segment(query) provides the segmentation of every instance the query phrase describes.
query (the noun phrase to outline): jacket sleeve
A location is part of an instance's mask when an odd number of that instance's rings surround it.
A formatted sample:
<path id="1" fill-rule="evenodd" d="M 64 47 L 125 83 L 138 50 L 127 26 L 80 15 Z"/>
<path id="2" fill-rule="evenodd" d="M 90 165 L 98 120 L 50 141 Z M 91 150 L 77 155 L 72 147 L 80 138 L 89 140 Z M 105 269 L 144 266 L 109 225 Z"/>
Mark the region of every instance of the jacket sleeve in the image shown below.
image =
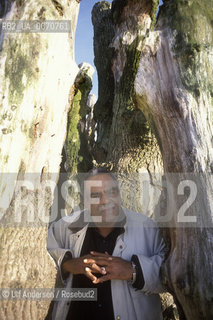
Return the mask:
<path id="1" fill-rule="evenodd" d="M 68 249 L 65 248 L 65 236 L 66 236 L 65 232 L 65 228 L 63 228 L 62 223 L 64 222 L 59 221 L 57 222 L 52 223 L 48 231 L 47 244 L 47 249 L 50 255 L 54 260 L 55 264 L 59 271 L 62 283 L 66 283 L 64 281 L 64 275 L 61 268 L 64 257 L 67 252 L 69 252 L 72 256 L 72 250 Z"/>
<path id="2" fill-rule="evenodd" d="M 137 254 L 138 259 L 140 263 L 141 268 L 144 280 L 144 284 L 141 290 L 143 293 L 147 294 L 158 293 L 166 291 L 164 287 L 162 285 L 160 277 L 160 269 L 161 265 L 164 260 L 166 249 L 166 247 L 162 237 L 159 229 L 158 228 L 154 228 L 150 230 L 149 231 L 149 241 L 152 242 L 151 239 L 153 239 L 153 248 L 152 255 L 150 256 L 146 256 L 141 254 Z"/>

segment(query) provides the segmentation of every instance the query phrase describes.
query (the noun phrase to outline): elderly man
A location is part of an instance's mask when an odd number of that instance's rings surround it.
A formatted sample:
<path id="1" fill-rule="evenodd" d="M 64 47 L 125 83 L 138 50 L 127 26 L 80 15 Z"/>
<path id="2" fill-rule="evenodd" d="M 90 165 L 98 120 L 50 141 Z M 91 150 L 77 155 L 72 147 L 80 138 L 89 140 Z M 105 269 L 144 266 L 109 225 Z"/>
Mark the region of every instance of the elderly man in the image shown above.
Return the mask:
<path id="1" fill-rule="evenodd" d="M 85 181 L 84 200 L 85 210 L 73 214 L 54 223 L 50 226 L 47 243 L 47 249 L 54 259 L 59 270 L 63 281 L 66 288 L 97 288 L 97 301 L 79 301 L 73 300 L 68 303 L 62 300 L 55 303 L 52 318 L 58 320 L 78 319 L 83 320 L 89 319 L 108 320 L 118 319 L 127 320 L 157 320 L 162 319 L 160 299 L 158 293 L 163 290 L 160 281 L 159 272 L 164 256 L 165 246 L 158 229 L 154 222 L 142 214 L 136 213 L 121 207 L 120 194 L 116 179 L 111 173 L 100 168 L 90 171 Z"/>

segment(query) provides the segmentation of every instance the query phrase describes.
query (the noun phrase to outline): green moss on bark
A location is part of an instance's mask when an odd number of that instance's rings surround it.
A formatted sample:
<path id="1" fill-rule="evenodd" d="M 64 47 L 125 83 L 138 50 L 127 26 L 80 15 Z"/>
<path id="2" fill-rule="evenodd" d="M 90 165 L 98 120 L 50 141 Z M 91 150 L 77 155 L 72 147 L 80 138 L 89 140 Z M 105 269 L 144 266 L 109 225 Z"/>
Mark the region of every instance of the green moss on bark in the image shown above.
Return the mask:
<path id="1" fill-rule="evenodd" d="M 156 18 L 156 15 L 159 4 L 159 0 L 152 0 L 152 7 L 150 17 L 151 15 L 152 22 L 151 26 L 151 30 L 154 30 Z"/>
<path id="2" fill-rule="evenodd" d="M 80 110 L 81 92 L 79 89 L 74 97 L 71 109 L 68 116 L 68 127 L 66 144 L 67 154 L 67 160 L 69 168 L 69 172 L 70 171 L 72 170 L 73 174 L 77 172 L 77 166 L 79 161 L 79 157 L 78 155 L 80 148 L 80 139 L 79 135 L 78 126 L 80 118 L 79 112 Z"/>
<path id="3" fill-rule="evenodd" d="M 135 79 L 139 65 L 141 51 L 137 49 L 140 41 L 142 41 L 142 39 L 136 38 L 132 43 L 131 45 L 126 46 L 126 62 L 120 82 L 117 85 L 117 90 L 115 91 L 122 92 L 123 100 L 126 106 L 126 111 L 130 111 L 135 109 L 134 105 L 134 85 Z"/>
<path id="4" fill-rule="evenodd" d="M 92 83 L 89 76 L 85 75 L 85 77 L 80 80 L 77 85 L 76 92 L 74 96 L 71 108 L 68 115 L 68 124 L 66 144 L 67 157 L 67 161 L 68 169 L 71 175 L 75 174 L 78 172 L 87 171 L 90 164 L 92 160 L 90 154 L 88 150 L 88 146 L 84 132 L 85 121 L 86 115 L 88 112 L 86 104 L 87 102 L 88 95 L 92 87 Z"/>
<path id="5" fill-rule="evenodd" d="M 208 58 L 213 44 L 212 20 L 213 12 L 213 8 L 207 0 L 200 1 L 200 0 L 175 0 L 171 1 L 164 1 L 164 5 L 160 15 L 161 26 L 167 25 L 171 28 L 175 40 L 173 46 L 173 50 L 176 57 L 180 62 L 181 68 L 180 72 L 182 81 L 185 87 L 197 98 L 199 97 L 201 91 L 208 91 L 212 92 L 213 85 L 212 78 L 212 67 Z"/>
<path id="6" fill-rule="evenodd" d="M 124 167 L 121 164 L 122 160 L 128 170 L 133 170 L 146 164 L 146 160 L 142 151 L 149 145 L 153 138 L 150 127 L 143 113 L 137 109 L 136 104 L 135 91 L 134 87 L 135 79 L 138 69 L 141 51 L 139 49 L 143 44 L 144 38 L 138 37 L 129 45 L 125 45 L 126 62 L 120 81 L 116 83 L 114 104 L 113 106 L 114 114 L 116 114 L 116 126 L 114 129 L 114 138 L 109 147 L 110 148 L 107 160 L 113 163 L 116 170 L 120 166 Z M 116 149 L 116 152 L 112 151 Z"/>
<path id="7" fill-rule="evenodd" d="M 26 51 L 22 48 L 21 44 L 19 45 L 12 39 L 10 39 L 8 49 L 7 57 L 5 65 L 5 74 L 6 78 L 9 82 L 9 104 L 13 105 L 14 104 L 18 105 L 22 102 L 26 88 L 31 85 L 33 81 L 37 79 L 37 73 L 34 67 L 36 64 L 36 60 L 32 61 L 32 55 L 26 53 Z M 29 41 L 29 52 L 37 51 L 39 45 L 38 41 L 34 39 L 32 35 L 24 35 L 23 41 Z M 23 80 L 23 76 L 25 76 L 26 82 L 25 84 Z"/>

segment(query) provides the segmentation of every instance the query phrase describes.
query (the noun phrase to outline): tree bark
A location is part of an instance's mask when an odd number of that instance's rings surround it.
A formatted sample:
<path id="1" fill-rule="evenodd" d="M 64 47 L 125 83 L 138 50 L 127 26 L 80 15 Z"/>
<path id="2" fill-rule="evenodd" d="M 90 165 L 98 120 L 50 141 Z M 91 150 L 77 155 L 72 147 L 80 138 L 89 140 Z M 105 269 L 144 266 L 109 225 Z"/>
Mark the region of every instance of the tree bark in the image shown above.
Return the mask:
<path id="1" fill-rule="evenodd" d="M 174 293 L 183 310 L 186 319 L 211 319 L 213 314 L 212 304 L 213 268 L 212 269 L 213 252 L 212 239 L 213 241 L 211 212 L 212 208 L 212 192 L 213 186 L 211 176 L 213 154 L 212 143 L 212 76 L 213 66 L 211 58 L 212 50 L 212 26 L 210 20 L 212 9 L 207 8 L 208 4 L 200 1 L 165 1 L 165 6 L 161 9 L 155 33 L 151 32 L 147 38 L 141 53 L 140 63 L 135 83 L 138 106 L 146 115 L 155 129 L 161 150 L 165 171 L 171 194 L 169 201 L 175 205 L 169 209 L 172 217 L 168 223 L 171 246 L 170 254 L 164 266 L 164 275 L 166 283 Z M 181 181 L 195 181 L 197 190 L 196 198 L 186 213 L 189 221 L 193 221 L 192 215 L 197 219 L 197 223 L 180 223 L 180 212 L 181 202 L 177 192 Z M 188 196 L 192 194 L 192 188 Z"/>
<path id="2" fill-rule="evenodd" d="M 110 48 L 114 48 L 113 56 L 105 59 L 113 72 L 114 86 L 103 81 L 99 83 L 114 97 L 110 108 L 102 110 L 104 103 L 99 99 L 95 107 L 98 126 L 97 149 L 104 149 L 104 158 L 98 158 L 100 162 L 106 162 L 122 173 L 149 171 L 151 185 L 156 172 L 165 175 L 166 183 L 162 180 L 161 185 L 165 192 L 161 192 L 161 198 L 157 197 L 153 199 L 152 206 L 156 206 L 156 218 L 164 223 L 166 239 L 170 253 L 163 267 L 163 279 L 168 289 L 174 296 L 179 309 L 181 319 L 211 319 L 213 314 L 211 301 L 212 297 L 213 261 L 212 250 L 212 218 L 211 220 L 213 186 L 211 177 L 213 156 L 212 141 L 212 66 L 212 9 L 206 1 L 164 1 L 164 6 L 160 8 L 160 12 L 155 32 L 153 31 L 157 1 L 127 1 L 114 0 L 111 8 L 105 4 L 96 4 L 93 10 L 93 20 L 95 32 L 94 44 L 96 56 L 96 67 L 101 71 L 98 46 L 105 52 Z M 104 30 L 113 30 L 112 39 L 109 43 L 104 42 L 103 35 L 99 34 L 98 29 L 101 25 L 102 8 L 108 8 L 108 25 Z M 187 206 L 187 214 L 180 207 L 195 194 L 193 202 Z M 138 189 L 134 189 L 135 196 L 144 192 L 140 185 Z M 101 136 L 110 137 L 102 143 Z M 108 111 L 108 121 L 104 115 Z M 167 202 L 166 208 L 164 203 L 165 197 Z M 128 194 L 128 186 L 124 193 Z M 132 201 L 125 201 L 128 205 Z"/>
<path id="3" fill-rule="evenodd" d="M 69 189 L 67 189 L 66 195 L 61 207 L 62 209 L 65 208 L 66 215 L 72 213 L 70 212 L 79 210 L 80 200 L 80 193 L 75 191 L 79 190 L 80 180 L 78 173 L 84 173 L 89 171 L 92 167 L 93 154 L 92 149 L 94 138 L 92 140 L 90 135 L 93 135 L 94 129 L 94 124 L 92 123 L 93 111 L 93 105 L 90 106 L 89 96 L 92 86 L 92 77 L 94 70 L 90 64 L 86 63 L 81 63 L 79 66 L 80 68 L 75 80 L 72 90 L 73 94 L 71 106 L 68 116 L 67 134 L 64 147 L 65 149 L 65 161 L 64 166 L 65 170 L 61 167 L 61 183 L 67 183 L 64 181 L 72 181 Z"/>
<path id="4" fill-rule="evenodd" d="M 60 168 L 62 147 L 66 136 L 67 116 L 70 105 L 69 101 L 70 89 L 78 72 L 78 68 L 74 60 L 74 38 L 79 6 L 79 1 L 66 1 L 60 2 L 47 0 L 48 1 L 2 1 L 1 5 L 3 21 L 12 20 L 58 20 L 62 21 L 71 20 L 71 33 L 1 33 L 1 54 L 0 58 L 1 70 L 1 92 L 0 96 L 1 104 L 1 153 L 1 178 L 0 182 L 1 204 L 1 226 L 0 230 L 1 252 L 1 268 L 0 287 L 14 289 L 23 288 L 54 288 L 55 276 L 55 267 L 46 250 L 46 241 L 50 210 L 53 198 L 53 192 L 57 182 Z M 7 300 L 1 300 L 0 307 L 0 319 L 44 319 L 47 312 L 50 300 Z M 57 207 L 50 217 L 54 219 Z"/>
<path id="5" fill-rule="evenodd" d="M 70 178 L 78 172 L 87 172 L 91 168 L 92 162 L 92 156 L 89 150 L 89 143 L 87 134 L 86 129 L 86 117 L 91 111 L 90 107 L 87 106 L 87 102 L 89 94 L 92 88 L 92 77 L 94 70 L 92 66 L 87 63 L 83 63 L 79 66 L 80 68 L 75 80 L 73 88 L 74 93 L 71 106 L 68 117 L 68 122 L 67 135 L 65 143 L 66 155 L 66 168 L 69 173 Z"/>
<path id="6" fill-rule="evenodd" d="M 145 24 L 145 30 L 141 31 L 138 27 L 138 22 L 141 18 L 141 14 L 144 7 L 144 3 L 138 4 L 133 13 L 130 6 L 126 4 L 124 16 L 119 16 L 123 2 L 113 2 L 112 9 L 110 4 L 106 2 L 102 2 L 95 5 L 92 12 L 92 19 L 94 27 L 94 41 L 95 63 L 98 71 L 99 89 L 99 93 L 98 100 L 95 106 L 95 119 L 97 122 L 97 138 L 94 156 L 98 163 L 106 163 L 117 172 L 122 185 L 121 189 L 123 204 L 134 210 L 143 212 L 151 216 L 153 213 L 153 204 L 157 203 L 160 193 L 158 174 L 162 171 L 162 161 L 157 141 L 149 126 L 142 112 L 135 107 L 134 81 L 136 76 L 142 42 L 146 32 L 146 21 Z M 150 197 L 145 199 L 141 199 L 141 189 L 144 182 L 148 182 L 149 186 Z M 151 4 L 148 9 L 151 10 Z"/>

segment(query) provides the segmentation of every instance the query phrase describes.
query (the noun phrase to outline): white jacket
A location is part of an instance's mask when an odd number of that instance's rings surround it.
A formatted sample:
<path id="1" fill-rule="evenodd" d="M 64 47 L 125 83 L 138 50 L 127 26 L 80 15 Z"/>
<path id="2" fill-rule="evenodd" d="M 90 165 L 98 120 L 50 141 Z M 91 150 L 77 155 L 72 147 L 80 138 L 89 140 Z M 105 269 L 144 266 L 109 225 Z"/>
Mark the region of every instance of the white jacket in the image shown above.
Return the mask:
<path id="1" fill-rule="evenodd" d="M 113 306 L 115 319 L 126 320 L 158 320 L 162 319 L 160 298 L 158 293 L 163 291 L 159 277 L 159 273 L 160 267 L 164 258 L 165 249 L 165 245 L 160 235 L 159 230 L 154 222 L 149 218 L 140 213 L 136 213 L 127 209 L 123 208 L 126 217 L 125 232 L 118 236 L 112 256 L 117 256 L 130 261 L 133 254 L 137 255 L 142 269 L 145 283 L 142 290 L 135 290 L 128 281 L 120 280 L 111 280 L 111 286 Z M 78 232 L 74 233 L 67 227 L 72 223 L 78 219 L 81 212 L 76 212 L 71 215 L 63 218 L 56 222 L 52 223 L 49 230 L 47 242 L 47 249 L 54 260 L 61 274 L 61 263 L 66 252 L 70 251 L 73 257 L 79 257 L 88 225 L 87 225 Z M 54 303 L 52 319 L 57 320 L 65 320 L 69 309 L 70 303 L 65 300 L 61 300 Z M 66 288 L 71 288 L 72 284 L 72 273 L 65 281 L 62 280 Z"/>

